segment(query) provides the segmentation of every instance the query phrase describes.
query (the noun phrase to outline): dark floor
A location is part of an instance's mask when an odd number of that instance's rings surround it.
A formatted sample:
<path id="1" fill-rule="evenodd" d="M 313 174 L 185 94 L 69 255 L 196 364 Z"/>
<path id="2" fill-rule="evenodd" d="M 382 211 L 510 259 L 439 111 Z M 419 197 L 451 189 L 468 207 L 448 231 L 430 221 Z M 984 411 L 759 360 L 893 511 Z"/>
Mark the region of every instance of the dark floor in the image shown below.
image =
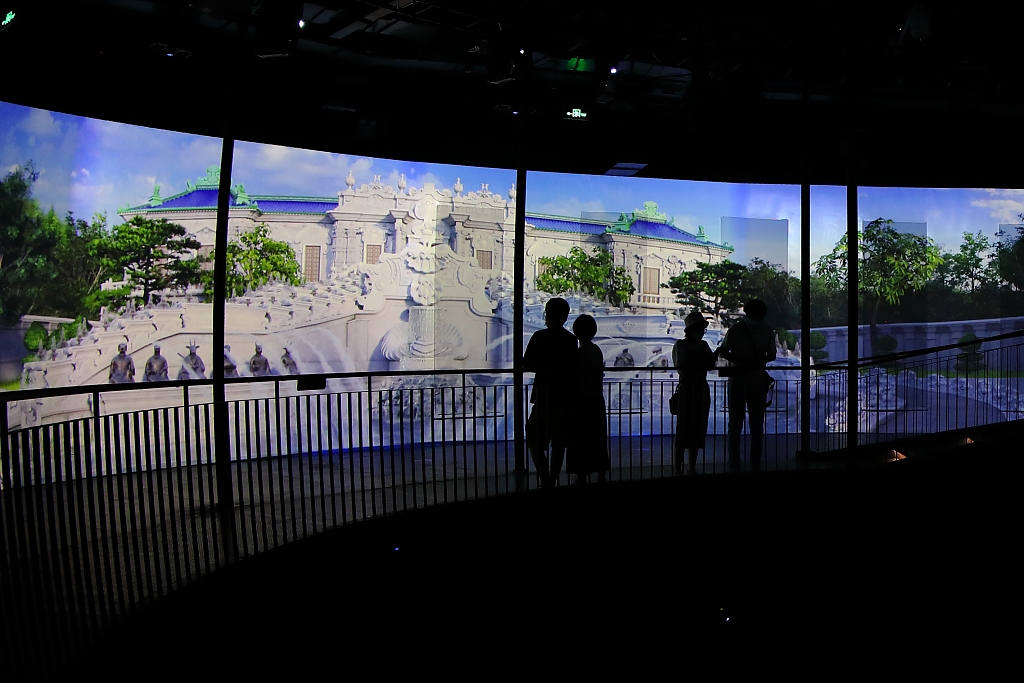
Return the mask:
<path id="1" fill-rule="evenodd" d="M 559 489 L 404 512 L 290 543 L 206 576 L 154 604 L 123 625 L 74 670 L 149 672 L 177 678 L 219 670 L 232 677 L 322 671 L 331 676 L 491 677 L 513 669 L 542 673 L 551 665 L 580 670 L 611 661 L 631 667 L 670 666 L 678 675 L 698 668 L 826 662 L 833 674 L 886 660 L 922 658 L 919 667 L 974 656 L 975 673 L 994 665 L 1014 634 L 1007 621 L 1016 606 L 1016 461 L 1012 455 L 993 454 L 986 468 L 963 469 L 963 453 L 942 458 L 894 463 L 879 470 L 788 473 L 625 482 Z"/>

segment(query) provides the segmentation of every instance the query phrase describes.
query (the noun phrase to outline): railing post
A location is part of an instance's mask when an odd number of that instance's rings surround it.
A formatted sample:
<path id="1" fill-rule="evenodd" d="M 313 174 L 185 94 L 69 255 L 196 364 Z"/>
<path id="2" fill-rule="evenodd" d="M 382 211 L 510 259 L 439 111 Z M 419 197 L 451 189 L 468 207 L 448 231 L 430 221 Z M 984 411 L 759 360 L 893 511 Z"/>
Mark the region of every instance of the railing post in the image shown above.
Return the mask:
<path id="1" fill-rule="evenodd" d="M 810 388 L 811 380 L 810 371 L 811 351 L 810 288 L 811 267 L 810 256 L 811 245 L 810 224 L 811 203 L 809 183 L 803 182 L 801 188 L 801 330 L 800 419 L 800 449 L 802 456 L 802 462 L 806 463 L 810 453 Z"/>
<path id="2" fill-rule="evenodd" d="M 9 491 L 11 485 L 9 473 L 10 463 L 9 432 L 9 425 L 8 416 L 9 404 L 5 399 L 0 414 L 0 490 L 4 490 Z"/>
<path id="3" fill-rule="evenodd" d="M 514 242 L 513 307 L 513 370 L 514 392 L 514 445 L 515 467 L 514 472 L 517 491 L 528 489 L 528 473 L 526 461 L 524 379 L 523 367 L 524 338 L 525 224 L 525 210 L 527 183 L 526 156 L 528 107 L 524 101 L 519 106 L 517 189 Z M 529 63 L 533 54 L 529 51 L 522 62 Z"/>
<path id="4" fill-rule="evenodd" d="M 859 271 L 859 230 L 858 189 L 855 176 L 856 166 L 855 137 L 852 127 L 852 122 L 848 122 L 847 158 L 848 168 L 847 201 L 847 276 L 848 298 L 847 302 L 848 320 L 847 400 L 847 452 L 852 459 L 857 444 L 859 423 L 859 382 L 858 362 L 859 356 Z M 853 93 L 851 92 L 848 104 L 851 121 L 853 114 Z"/>
<path id="5" fill-rule="evenodd" d="M 225 393 L 223 354 L 225 340 L 226 282 L 229 205 L 234 142 L 232 138 L 224 137 L 222 149 L 220 180 L 219 184 L 214 274 L 212 374 L 213 386 L 214 438 L 216 446 L 214 452 L 217 481 L 217 513 L 219 524 L 218 540 L 221 546 L 225 563 L 237 560 L 237 547 L 234 517 L 234 505 L 230 455 L 229 416 Z"/>

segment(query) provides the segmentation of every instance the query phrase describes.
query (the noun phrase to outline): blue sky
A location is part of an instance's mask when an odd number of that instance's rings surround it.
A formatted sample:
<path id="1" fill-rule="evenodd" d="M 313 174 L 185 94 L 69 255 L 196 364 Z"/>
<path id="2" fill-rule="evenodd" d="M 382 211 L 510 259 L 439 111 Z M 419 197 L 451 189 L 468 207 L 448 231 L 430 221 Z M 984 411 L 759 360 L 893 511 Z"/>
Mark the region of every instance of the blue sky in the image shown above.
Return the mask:
<path id="1" fill-rule="evenodd" d="M 32 159 L 41 175 L 33 190 L 42 205 L 83 217 L 105 211 L 113 222 L 119 205 L 145 203 L 157 183 L 165 197 L 184 190 L 186 181 L 200 177 L 208 166 L 220 164 L 220 139 L 140 127 L 39 110 L 0 102 L 0 170 L 4 171 Z M 799 262 L 799 190 L 797 186 L 741 184 L 531 172 L 528 177 L 527 208 L 532 212 L 578 216 L 584 211 L 631 211 L 652 200 L 683 229 L 694 231 L 702 224 L 711 240 L 720 241 L 722 216 L 789 219 L 789 268 L 796 269 Z M 491 191 L 505 195 L 516 178 L 513 170 L 389 160 L 242 142 L 236 144 L 233 181 L 244 183 L 249 193 L 335 197 L 350 169 L 360 185 L 378 174 L 392 186 L 403 172 L 410 186 L 420 187 L 427 181 L 449 189 L 459 177 L 468 192 L 487 182 Z M 883 216 L 898 221 L 927 222 L 929 235 L 948 248 L 955 249 L 964 230 L 994 236 L 998 223 L 1015 223 L 1024 209 L 1024 190 L 879 188 L 862 188 L 859 192 L 859 214 L 864 221 Z M 845 187 L 813 187 L 812 192 L 812 259 L 828 251 L 845 229 Z M 756 235 L 748 235 L 737 247 L 737 260 L 745 260 L 763 250 Z"/>

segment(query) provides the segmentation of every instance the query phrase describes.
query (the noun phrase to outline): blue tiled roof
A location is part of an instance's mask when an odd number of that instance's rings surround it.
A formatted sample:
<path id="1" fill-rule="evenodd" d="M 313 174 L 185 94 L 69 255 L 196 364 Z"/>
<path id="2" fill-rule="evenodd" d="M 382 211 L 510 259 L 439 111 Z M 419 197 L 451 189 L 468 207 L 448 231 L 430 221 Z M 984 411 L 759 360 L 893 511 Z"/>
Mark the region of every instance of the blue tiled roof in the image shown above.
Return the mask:
<path id="1" fill-rule="evenodd" d="M 577 220 L 544 216 L 535 216 L 527 214 L 527 221 L 537 229 L 551 231 L 581 234 L 598 235 L 607 232 L 651 239 L 656 239 L 722 248 L 722 245 L 709 241 L 702 241 L 697 236 L 665 223 L 640 219 L 633 222 L 628 231 L 621 231 L 613 230 L 611 224 L 600 222 Z"/>
<path id="2" fill-rule="evenodd" d="M 537 216 L 533 216 L 527 215 L 527 221 L 537 229 L 560 232 L 589 234 L 596 235 L 605 233 L 608 225 L 603 223 Z"/>
<path id="3" fill-rule="evenodd" d="M 250 199 L 254 201 L 262 213 L 286 213 L 323 214 L 337 207 L 337 201 L 326 198 L 314 198 L 286 197 L 250 195 Z M 170 197 L 157 206 L 146 204 L 130 208 L 130 211 L 150 211 L 196 209 L 208 209 L 215 210 L 217 206 L 218 190 L 196 189 L 191 191 Z M 234 195 L 230 200 L 230 207 L 247 206 L 237 204 Z"/>
<path id="4" fill-rule="evenodd" d="M 213 208 L 217 208 L 217 202 L 218 190 L 195 190 L 165 199 L 163 203 L 156 207 L 150 207 L 144 204 L 133 209 L 144 210 L 148 208 L 157 209 Z"/>
<path id="5" fill-rule="evenodd" d="M 629 234 L 656 239 L 684 242 L 702 245 L 721 246 L 709 241 L 703 242 L 694 235 L 665 223 L 644 220 L 640 219 L 633 222 L 630 227 Z"/>
<path id="6" fill-rule="evenodd" d="M 338 201 L 312 199 L 308 200 L 288 199 L 277 198 L 273 199 L 267 199 L 257 196 L 251 195 L 252 199 L 256 201 L 262 213 L 292 213 L 315 214 L 324 214 L 338 207 Z"/>

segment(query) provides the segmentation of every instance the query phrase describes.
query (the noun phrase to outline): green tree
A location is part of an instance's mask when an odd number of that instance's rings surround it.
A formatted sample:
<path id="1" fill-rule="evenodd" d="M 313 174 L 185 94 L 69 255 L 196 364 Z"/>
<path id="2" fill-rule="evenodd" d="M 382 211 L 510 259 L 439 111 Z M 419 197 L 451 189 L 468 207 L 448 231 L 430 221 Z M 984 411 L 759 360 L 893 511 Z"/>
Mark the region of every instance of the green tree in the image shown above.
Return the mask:
<path id="1" fill-rule="evenodd" d="M 789 339 L 788 334 L 781 334 L 781 331 L 800 328 L 800 280 L 782 268 L 781 264 L 774 264 L 755 257 L 750 262 L 741 287 L 743 301 L 755 298 L 763 300 L 768 308 L 767 320 L 780 331 L 780 340 Z"/>
<path id="2" fill-rule="evenodd" d="M 820 327 L 845 326 L 847 322 L 848 304 L 846 288 L 838 289 L 830 288 L 822 278 L 812 275 L 810 279 L 810 300 L 811 326 Z"/>
<path id="3" fill-rule="evenodd" d="M 107 255 L 110 248 L 111 237 L 105 214 L 95 214 L 92 221 L 77 219 L 70 213 L 63 219 L 58 219 L 52 210 L 44 218 L 53 224 L 56 241 L 50 260 L 50 276 L 44 287 L 43 295 L 33 311 L 43 314 L 88 318 L 95 317 L 101 306 L 113 303 L 118 297 L 122 298 L 127 292 L 103 292 L 100 285 L 108 278 L 123 275 L 120 271 L 115 272 Z"/>
<path id="4" fill-rule="evenodd" d="M 270 238 L 270 229 L 266 224 L 262 223 L 240 233 L 236 238 L 228 241 L 226 253 L 226 298 L 242 295 L 249 290 L 257 288 L 273 280 L 279 280 L 294 285 L 301 284 L 301 269 L 293 250 L 287 243 Z M 205 282 L 207 292 L 212 291 L 213 271 L 204 271 Z M 210 259 L 216 259 L 215 250 Z"/>
<path id="5" fill-rule="evenodd" d="M 878 331 L 877 327 L 878 311 L 883 301 L 895 306 L 908 290 L 919 290 L 930 281 L 943 261 L 938 247 L 931 238 L 901 233 L 892 228 L 892 221 L 880 218 L 871 222 L 858 233 L 858 286 L 865 299 L 865 304 L 870 310 L 870 335 L 873 354 L 877 354 Z M 816 273 L 830 291 L 842 291 L 848 287 L 848 242 L 845 234 L 829 254 L 823 255 L 816 263 Z"/>
<path id="6" fill-rule="evenodd" d="M 554 294 L 574 293 L 587 295 L 615 306 L 624 307 L 629 301 L 635 291 L 635 286 L 626 268 L 619 266 L 615 266 L 612 253 L 600 247 L 594 247 L 593 254 L 589 255 L 581 247 L 573 247 L 567 255 L 554 257 L 541 257 L 538 262 L 548 268 L 536 278 L 535 285 L 538 290 Z"/>
<path id="7" fill-rule="evenodd" d="M 31 162 L 9 172 L 0 182 L 0 320 L 8 325 L 27 313 L 32 313 L 34 304 L 40 299 L 41 289 L 52 275 L 50 268 L 51 256 L 57 241 L 53 223 L 46 219 L 32 195 L 32 184 L 39 178 Z"/>
<path id="8" fill-rule="evenodd" d="M 137 216 L 122 224 L 115 226 L 100 248 L 103 260 L 103 266 L 113 273 L 123 273 L 131 289 L 142 289 L 142 302 L 147 301 L 151 293 L 170 288 L 181 288 L 201 281 L 201 260 L 189 254 L 201 247 L 200 242 L 188 234 L 183 226 L 162 219 L 152 220 Z"/>
<path id="9" fill-rule="evenodd" d="M 685 307 L 692 307 L 711 313 L 720 319 L 724 312 L 734 310 L 739 307 L 748 291 L 744 285 L 749 269 L 745 266 L 726 260 L 719 263 L 698 262 L 693 270 L 685 271 L 670 279 L 666 286 L 677 298 L 677 302 Z"/>
<path id="10" fill-rule="evenodd" d="M 994 247 L 980 230 L 975 234 L 963 232 L 963 241 L 958 252 L 942 254 L 943 262 L 936 270 L 936 278 L 952 289 L 972 295 L 998 277 L 995 264 L 990 258 Z"/>
<path id="11" fill-rule="evenodd" d="M 812 331 L 810 335 L 809 354 L 814 360 L 822 360 L 828 357 L 829 353 L 824 350 L 827 345 L 827 338 L 824 333 L 817 331 Z"/>
<path id="12" fill-rule="evenodd" d="M 998 232 L 994 260 L 996 273 L 1001 280 L 1007 283 L 1017 290 L 1024 290 L 1024 227 L 1017 227 L 1015 235 L 1010 235 L 1002 231 Z M 1017 217 L 1024 223 L 1024 212 Z"/>

